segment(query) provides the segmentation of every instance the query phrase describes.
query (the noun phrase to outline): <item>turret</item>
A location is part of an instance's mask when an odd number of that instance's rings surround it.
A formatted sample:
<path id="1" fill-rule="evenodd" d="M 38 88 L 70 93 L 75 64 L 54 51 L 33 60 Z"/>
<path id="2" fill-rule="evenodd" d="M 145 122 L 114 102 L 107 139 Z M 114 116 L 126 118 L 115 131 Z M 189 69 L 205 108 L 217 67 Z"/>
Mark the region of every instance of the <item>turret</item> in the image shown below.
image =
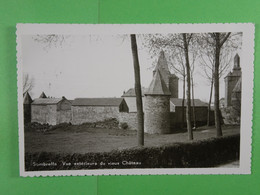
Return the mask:
<path id="1" fill-rule="evenodd" d="M 236 54 L 234 58 L 234 60 L 233 71 L 229 73 L 228 74 L 224 79 L 225 81 L 225 107 L 231 106 L 231 100 L 232 92 L 240 78 L 241 78 L 241 71 L 240 62 L 240 58 L 238 54 Z"/>
<path id="2" fill-rule="evenodd" d="M 144 115 L 145 116 L 144 123 L 144 131 L 151 134 L 165 134 L 170 132 L 170 98 L 171 94 L 164 81 L 161 75 L 160 70 L 157 70 L 149 87 L 145 94 Z"/>
<path id="3" fill-rule="evenodd" d="M 162 50 L 159 55 L 158 61 L 154 71 L 153 72 L 153 77 L 158 70 L 159 70 L 163 80 L 167 87 L 169 87 L 169 78 L 171 73 L 170 72 L 168 66 L 167 61 L 165 57 L 164 51 Z"/>
<path id="4" fill-rule="evenodd" d="M 236 70 L 240 70 L 241 69 L 240 66 L 240 58 L 238 54 L 236 54 L 234 58 L 234 62 L 233 71 Z"/>

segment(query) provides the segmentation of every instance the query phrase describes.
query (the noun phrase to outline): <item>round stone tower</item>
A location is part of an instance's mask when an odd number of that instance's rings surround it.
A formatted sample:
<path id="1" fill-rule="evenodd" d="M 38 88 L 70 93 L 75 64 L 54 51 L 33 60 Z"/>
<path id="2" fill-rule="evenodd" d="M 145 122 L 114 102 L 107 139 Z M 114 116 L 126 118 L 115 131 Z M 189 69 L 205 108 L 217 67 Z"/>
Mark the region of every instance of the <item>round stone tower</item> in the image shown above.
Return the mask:
<path id="1" fill-rule="evenodd" d="M 144 130 L 146 133 L 153 134 L 165 134 L 170 133 L 170 100 L 171 94 L 164 81 L 161 75 L 159 70 L 157 70 L 149 87 L 145 94 L 144 107 Z"/>

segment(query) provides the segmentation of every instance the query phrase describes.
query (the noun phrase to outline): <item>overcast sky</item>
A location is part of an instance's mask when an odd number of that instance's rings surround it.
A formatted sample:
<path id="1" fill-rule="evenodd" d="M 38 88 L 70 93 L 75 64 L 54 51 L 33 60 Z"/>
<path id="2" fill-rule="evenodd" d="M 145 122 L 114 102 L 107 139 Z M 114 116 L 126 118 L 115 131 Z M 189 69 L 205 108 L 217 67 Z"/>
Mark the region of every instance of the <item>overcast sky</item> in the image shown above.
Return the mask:
<path id="1" fill-rule="evenodd" d="M 96 37 L 82 36 L 73 36 L 67 37 L 65 42 L 60 46 L 54 46 L 50 48 L 43 44 L 35 41 L 31 35 L 22 35 L 22 51 L 23 73 L 28 73 L 30 77 L 34 79 L 34 86 L 30 94 L 33 99 L 38 97 L 43 90 L 47 96 L 58 97 L 64 96 L 68 99 L 73 99 L 79 97 L 119 97 L 130 88 L 134 88 L 134 74 L 130 40 L 124 40 L 116 36 L 99 36 L 97 41 Z M 152 79 L 152 61 L 148 52 L 144 49 L 138 50 L 140 65 L 142 86 L 148 87 Z M 195 73 L 194 77 L 195 83 L 195 97 L 204 101 L 208 101 L 210 88 L 205 79 L 198 73 L 202 71 L 198 68 Z M 220 97 L 224 97 L 224 76 L 220 81 Z M 182 94 L 182 83 L 180 80 L 179 85 L 179 98 Z M 233 60 L 232 65 L 233 68 Z"/>

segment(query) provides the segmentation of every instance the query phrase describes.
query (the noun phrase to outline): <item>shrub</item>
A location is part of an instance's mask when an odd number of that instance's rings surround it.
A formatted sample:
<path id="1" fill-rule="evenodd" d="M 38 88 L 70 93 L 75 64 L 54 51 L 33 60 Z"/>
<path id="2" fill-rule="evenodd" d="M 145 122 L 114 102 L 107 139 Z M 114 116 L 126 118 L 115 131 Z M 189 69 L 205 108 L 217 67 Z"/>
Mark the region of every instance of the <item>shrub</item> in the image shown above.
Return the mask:
<path id="1" fill-rule="evenodd" d="M 33 123 L 29 123 L 25 124 L 24 129 L 24 130 L 29 132 L 30 131 L 39 131 L 43 132 L 47 131 L 52 128 L 52 125 L 47 124 L 49 123 L 42 124 L 35 122 L 31 122 Z"/>
<path id="2" fill-rule="evenodd" d="M 120 122 L 120 128 L 123 129 L 127 129 L 128 128 L 128 124 L 126 122 L 122 122 L 121 124 Z"/>

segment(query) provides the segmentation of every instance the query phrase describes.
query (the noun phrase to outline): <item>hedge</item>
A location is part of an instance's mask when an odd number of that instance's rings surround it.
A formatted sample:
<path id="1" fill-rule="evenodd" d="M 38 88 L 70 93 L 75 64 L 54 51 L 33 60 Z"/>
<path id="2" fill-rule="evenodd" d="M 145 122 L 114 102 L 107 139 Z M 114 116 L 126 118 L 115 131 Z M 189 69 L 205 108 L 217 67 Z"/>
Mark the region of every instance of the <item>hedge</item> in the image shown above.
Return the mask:
<path id="1" fill-rule="evenodd" d="M 121 150 L 116 150 L 109 152 L 78 154 L 77 153 L 71 154 L 62 154 L 42 152 L 40 153 L 25 153 L 25 167 L 26 171 L 53 170 L 68 170 L 91 169 L 136 168 L 187 168 L 210 167 L 214 167 L 232 160 L 239 160 L 240 142 L 240 135 L 233 135 L 231 136 L 226 136 L 218 138 L 212 138 L 204 140 L 195 141 L 184 143 L 176 143 L 155 147 L 138 147 Z"/>

